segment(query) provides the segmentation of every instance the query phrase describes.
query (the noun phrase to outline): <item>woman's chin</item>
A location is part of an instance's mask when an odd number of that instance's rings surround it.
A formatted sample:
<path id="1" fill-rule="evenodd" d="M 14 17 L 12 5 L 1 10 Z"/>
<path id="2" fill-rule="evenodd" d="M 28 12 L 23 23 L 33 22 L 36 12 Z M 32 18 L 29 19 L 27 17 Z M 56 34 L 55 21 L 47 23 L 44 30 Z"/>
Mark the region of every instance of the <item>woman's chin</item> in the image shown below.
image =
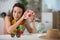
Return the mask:
<path id="1" fill-rule="evenodd" d="M 18 19 L 19 18 L 15 18 L 16 22 Z"/>

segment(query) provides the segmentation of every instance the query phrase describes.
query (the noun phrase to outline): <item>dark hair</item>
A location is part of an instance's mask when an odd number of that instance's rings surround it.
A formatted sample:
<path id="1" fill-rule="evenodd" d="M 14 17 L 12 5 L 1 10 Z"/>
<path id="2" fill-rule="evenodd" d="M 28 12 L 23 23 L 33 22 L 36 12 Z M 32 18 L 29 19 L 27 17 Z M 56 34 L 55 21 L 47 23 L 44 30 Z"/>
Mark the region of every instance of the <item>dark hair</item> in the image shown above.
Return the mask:
<path id="1" fill-rule="evenodd" d="M 23 12 L 22 15 L 25 11 L 25 8 L 23 4 L 19 3 L 16 3 L 13 7 L 14 10 L 14 7 L 17 7 L 22 8 Z M 11 11 L 13 12 L 13 10 Z"/>
<path id="2" fill-rule="evenodd" d="M 13 19 L 13 11 L 14 7 L 18 7 L 22 9 L 23 11 L 21 16 L 24 14 L 25 10 L 25 8 L 23 4 L 19 3 L 15 3 L 10 14 L 8 15 L 11 16 Z"/>

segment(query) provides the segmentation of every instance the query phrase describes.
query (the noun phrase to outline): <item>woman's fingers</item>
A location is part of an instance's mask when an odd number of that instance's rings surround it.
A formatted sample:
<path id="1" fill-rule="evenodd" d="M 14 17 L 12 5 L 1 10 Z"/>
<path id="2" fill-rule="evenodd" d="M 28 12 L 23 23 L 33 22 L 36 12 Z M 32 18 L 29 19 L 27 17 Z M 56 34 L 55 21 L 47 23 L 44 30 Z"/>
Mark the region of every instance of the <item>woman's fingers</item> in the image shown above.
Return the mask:
<path id="1" fill-rule="evenodd" d="M 31 10 L 26 10 L 23 15 L 24 17 L 24 19 L 31 19 L 31 21 L 35 19 L 35 12 L 34 12 Z"/>
<path id="2" fill-rule="evenodd" d="M 27 20 L 28 11 L 25 11 L 23 15 L 25 20 L 26 18 Z"/>

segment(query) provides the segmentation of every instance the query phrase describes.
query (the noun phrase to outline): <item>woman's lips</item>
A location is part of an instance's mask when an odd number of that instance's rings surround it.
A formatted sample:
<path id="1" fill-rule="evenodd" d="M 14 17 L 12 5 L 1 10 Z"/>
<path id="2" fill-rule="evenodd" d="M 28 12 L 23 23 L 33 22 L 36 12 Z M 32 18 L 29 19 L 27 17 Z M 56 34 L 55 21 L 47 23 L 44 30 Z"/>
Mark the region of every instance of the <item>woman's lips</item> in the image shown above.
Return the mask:
<path id="1" fill-rule="evenodd" d="M 15 17 L 15 19 L 18 19 L 20 17 Z"/>
<path id="2" fill-rule="evenodd" d="M 16 18 L 18 18 L 17 16 Z"/>

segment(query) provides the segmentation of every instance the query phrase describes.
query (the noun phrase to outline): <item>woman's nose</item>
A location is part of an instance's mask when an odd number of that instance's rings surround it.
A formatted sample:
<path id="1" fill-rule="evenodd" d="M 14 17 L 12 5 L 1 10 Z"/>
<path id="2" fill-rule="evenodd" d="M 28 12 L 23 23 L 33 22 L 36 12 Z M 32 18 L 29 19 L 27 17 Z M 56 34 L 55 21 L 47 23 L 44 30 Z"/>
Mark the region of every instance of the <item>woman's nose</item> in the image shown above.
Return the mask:
<path id="1" fill-rule="evenodd" d="M 16 16 L 18 16 L 18 13 L 16 13 Z"/>

